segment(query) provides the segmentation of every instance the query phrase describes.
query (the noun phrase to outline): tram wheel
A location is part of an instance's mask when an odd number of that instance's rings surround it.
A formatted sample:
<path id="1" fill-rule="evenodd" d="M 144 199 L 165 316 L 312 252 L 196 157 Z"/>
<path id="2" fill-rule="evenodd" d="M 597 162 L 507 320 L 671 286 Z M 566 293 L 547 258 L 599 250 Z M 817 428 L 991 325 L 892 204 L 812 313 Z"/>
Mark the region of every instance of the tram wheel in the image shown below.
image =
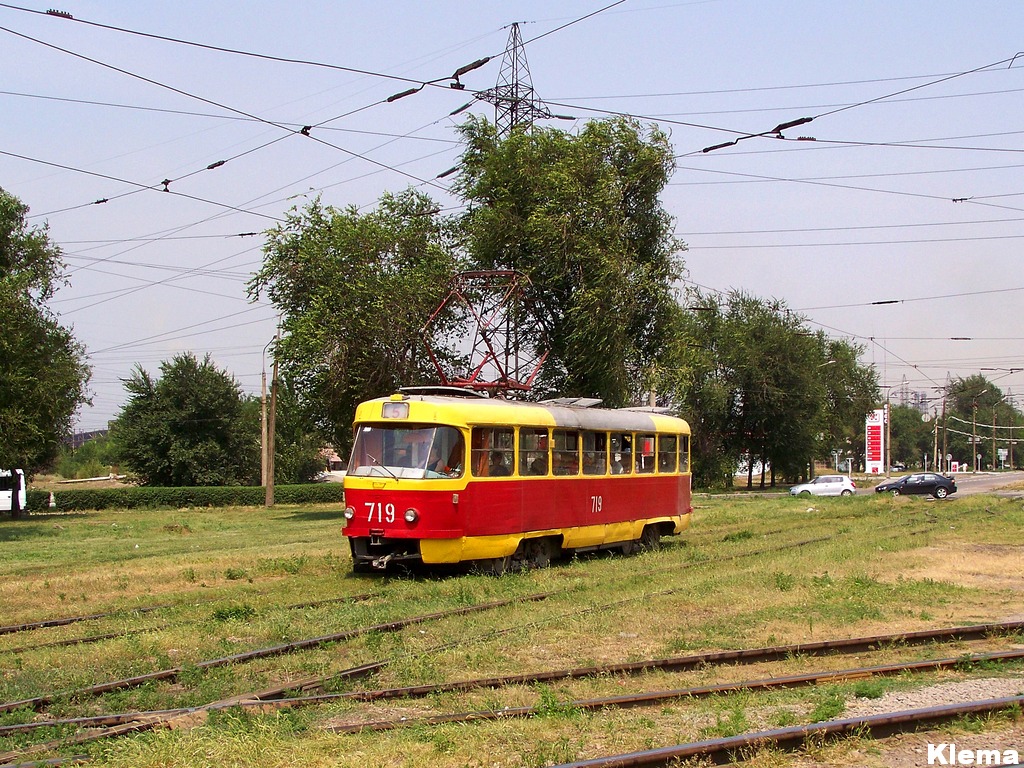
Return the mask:
<path id="1" fill-rule="evenodd" d="M 557 556 L 559 549 L 554 539 L 546 538 L 534 538 L 522 540 L 517 555 L 527 568 L 546 568 L 550 566 L 552 560 Z"/>
<path id="2" fill-rule="evenodd" d="M 630 556 L 635 555 L 642 551 L 642 548 L 640 540 L 631 540 L 622 543 L 621 550 L 625 556 Z"/>
<path id="3" fill-rule="evenodd" d="M 644 528 L 639 541 L 640 548 L 645 551 L 652 551 L 660 549 L 661 541 L 661 532 L 659 527 L 655 525 L 649 525 Z"/>
<path id="4" fill-rule="evenodd" d="M 484 575 L 499 576 L 509 573 L 513 570 L 512 556 L 506 556 L 497 558 L 487 559 L 476 561 L 473 570 Z"/>

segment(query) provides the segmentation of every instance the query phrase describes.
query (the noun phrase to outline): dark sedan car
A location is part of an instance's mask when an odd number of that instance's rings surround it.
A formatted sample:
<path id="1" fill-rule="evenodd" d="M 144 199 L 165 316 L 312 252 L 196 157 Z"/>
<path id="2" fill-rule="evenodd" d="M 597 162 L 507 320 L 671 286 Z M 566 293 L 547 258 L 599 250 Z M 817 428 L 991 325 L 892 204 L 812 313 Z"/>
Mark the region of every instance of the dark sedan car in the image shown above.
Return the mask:
<path id="1" fill-rule="evenodd" d="M 874 490 L 878 493 L 890 493 L 894 495 L 914 494 L 921 495 L 929 495 L 940 499 L 956 492 L 957 489 L 955 479 L 934 473 L 918 473 L 890 480 L 879 484 Z"/>

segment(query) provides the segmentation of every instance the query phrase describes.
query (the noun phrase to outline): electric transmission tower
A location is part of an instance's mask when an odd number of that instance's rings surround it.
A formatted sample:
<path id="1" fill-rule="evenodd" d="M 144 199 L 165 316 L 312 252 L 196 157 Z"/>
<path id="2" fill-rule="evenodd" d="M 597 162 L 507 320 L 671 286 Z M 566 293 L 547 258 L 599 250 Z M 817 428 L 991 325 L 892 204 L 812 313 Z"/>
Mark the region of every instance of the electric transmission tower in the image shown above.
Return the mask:
<path id="1" fill-rule="evenodd" d="M 514 129 L 524 126 L 531 127 L 535 119 L 548 119 L 555 117 L 545 105 L 537 98 L 532 82 L 518 23 L 512 23 L 507 45 L 503 58 L 497 85 L 493 88 L 476 94 L 476 98 L 495 105 L 495 122 L 499 138 L 507 137 Z"/>

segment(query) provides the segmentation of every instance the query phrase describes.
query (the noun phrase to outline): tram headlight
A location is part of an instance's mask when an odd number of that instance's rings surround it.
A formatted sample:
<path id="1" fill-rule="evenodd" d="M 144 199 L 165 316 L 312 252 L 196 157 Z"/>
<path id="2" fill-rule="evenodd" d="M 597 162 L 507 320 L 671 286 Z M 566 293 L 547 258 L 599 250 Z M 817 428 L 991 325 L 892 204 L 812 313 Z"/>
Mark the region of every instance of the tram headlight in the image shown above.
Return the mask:
<path id="1" fill-rule="evenodd" d="M 404 516 L 405 521 L 411 524 L 416 522 L 419 518 L 419 514 L 416 509 L 410 508 L 405 511 Z"/>
<path id="2" fill-rule="evenodd" d="M 355 509 L 350 506 L 346 506 L 343 512 L 343 515 L 346 520 L 353 520 L 355 513 Z"/>

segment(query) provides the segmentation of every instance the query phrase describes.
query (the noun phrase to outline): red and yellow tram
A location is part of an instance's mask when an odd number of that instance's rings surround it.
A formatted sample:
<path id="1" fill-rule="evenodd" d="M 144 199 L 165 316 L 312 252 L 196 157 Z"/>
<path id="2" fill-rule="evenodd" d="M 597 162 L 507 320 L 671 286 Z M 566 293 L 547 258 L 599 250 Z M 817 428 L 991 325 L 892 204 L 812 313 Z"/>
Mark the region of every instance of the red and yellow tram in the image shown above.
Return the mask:
<path id="1" fill-rule="evenodd" d="M 597 401 L 563 399 L 538 403 L 506 401 L 443 388 L 411 388 L 394 395 L 362 403 L 356 410 L 354 446 L 344 483 L 346 501 L 344 534 L 349 538 L 355 571 L 384 570 L 390 563 L 419 562 L 430 565 L 469 563 L 496 573 L 523 566 L 544 566 L 554 558 L 577 551 L 617 548 L 628 553 L 657 546 L 662 536 L 680 533 L 688 527 L 691 515 L 690 430 L 686 421 L 647 409 L 608 409 L 589 407 Z"/>

